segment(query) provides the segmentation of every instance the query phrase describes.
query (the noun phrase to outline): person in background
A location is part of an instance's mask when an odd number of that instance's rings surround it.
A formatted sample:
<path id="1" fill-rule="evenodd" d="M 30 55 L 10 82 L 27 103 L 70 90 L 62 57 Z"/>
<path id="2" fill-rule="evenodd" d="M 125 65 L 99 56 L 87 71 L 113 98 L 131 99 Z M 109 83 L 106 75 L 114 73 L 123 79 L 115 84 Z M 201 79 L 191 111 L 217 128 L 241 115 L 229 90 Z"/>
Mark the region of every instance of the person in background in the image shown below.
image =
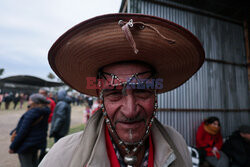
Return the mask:
<path id="1" fill-rule="evenodd" d="M 55 144 L 60 138 L 61 138 L 67 135 L 70 126 L 71 106 L 70 107 L 71 100 L 70 98 L 65 95 L 67 95 L 65 90 L 59 90 L 58 93 L 57 98 L 58 96 L 58 101 L 54 110 L 54 113 L 52 117 L 51 128 L 49 137 L 54 137 Z"/>
<path id="2" fill-rule="evenodd" d="M 22 109 L 24 102 L 26 100 L 26 96 L 28 96 L 23 93 L 21 93 L 20 96 L 20 109 Z"/>
<path id="3" fill-rule="evenodd" d="M 231 161 L 230 163 L 230 167 L 250 167 L 250 126 L 248 125 L 243 125 L 239 127 L 239 129 L 234 132 L 233 133 L 226 141 L 225 144 L 223 144 L 222 150 L 226 153 Z"/>
<path id="4" fill-rule="evenodd" d="M 40 88 L 39 90 L 39 94 L 40 94 L 46 97 L 46 100 L 50 101 L 50 105 L 49 103 L 50 109 L 50 114 L 48 119 L 48 123 L 49 123 L 51 122 L 54 110 L 56 104 L 55 104 L 54 100 L 49 97 L 48 96 L 48 91 L 44 88 Z M 44 148 L 42 148 L 40 153 L 39 162 L 42 160 L 46 153 L 47 141 L 46 139 L 46 144 Z"/>
<path id="5" fill-rule="evenodd" d="M 209 162 L 212 165 L 216 167 L 227 167 L 229 166 L 229 162 L 227 157 L 221 150 L 222 145 L 223 141 L 222 140 L 222 136 L 220 130 L 220 123 L 219 118 L 215 117 L 210 117 L 206 119 L 205 119 L 199 127 L 197 132 L 196 135 L 196 146 L 199 150 L 205 151 L 205 160 Z"/>
<path id="6" fill-rule="evenodd" d="M 18 153 L 19 160 L 21 165 L 21 167 L 36 167 L 38 164 L 38 150 L 42 148 L 43 148 L 46 143 L 48 124 L 47 122 L 50 111 L 47 105 L 50 103 L 43 95 L 38 94 L 34 94 L 30 96 L 28 103 L 29 106 L 28 111 L 23 114 L 18 123 L 16 129 L 12 130 L 11 135 L 16 134 L 9 148 L 9 153 Z"/>
<path id="7" fill-rule="evenodd" d="M 54 101 L 56 104 L 56 100 L 53 93 L 51 92 L 49 92 L 48 95 L 48 97 Z"/>
<path id="8" fill-rule="evenodd" d="M 87 105 L 86 103 L 85 108 L 83 111 L 83 124 L 85 124 L 86 125 L 91 115 L 91 110 L 88 104 Z"/>
<path id="9" fill-rule="evenodd" d="M 1 106 L 3 99 L 3 94 L 0 94 L 0 109 L 1 111 Z"/>
<path id="10" fill-rule="evenodd" d="M 102 103 L 99 97 L 98 99 L 97 97 L 96 101 L 95 99 L 91 110 L 91 115 L 92 115 L 101 108 L 101 103 Z"/>
<path id="11" fill-rule="evenodd" d="M 41 94 L 45 96 L 48 101 L 49 99 L 50 103 L 50 109 L 51 111 L 48 119 L 48 123 L 51 123 L 52 118 L 53 114 L 56 104 L 54 100 L 48 96 L 48 91 L 46 89 L 42 88 L 40 89 L 39 90 L 39 94 Z"/>
<path id="12" fill-rule="evenodd" d="M 5 102 L 5 110 L 8 110 L 9 109 L 9 105 L 12 100 L 13 100 L 12 97 L 12 93 L 5 93 L 3 101 Z"/>
<path id="13" fill-rule="evenodd" d="M 93 102 L 93 97 L 92 96 L 88 96 L 87 95 L 86 100 L 90 108 L 92 108 Z"/>
<path id="14" fill-rule="evenodd" d="M 20 96 L 19 93 L 16 93 L 13 99 L 13 103 L 14 103 L 13 109 L 15 110 L 17 105 L 20 100 Z"/>

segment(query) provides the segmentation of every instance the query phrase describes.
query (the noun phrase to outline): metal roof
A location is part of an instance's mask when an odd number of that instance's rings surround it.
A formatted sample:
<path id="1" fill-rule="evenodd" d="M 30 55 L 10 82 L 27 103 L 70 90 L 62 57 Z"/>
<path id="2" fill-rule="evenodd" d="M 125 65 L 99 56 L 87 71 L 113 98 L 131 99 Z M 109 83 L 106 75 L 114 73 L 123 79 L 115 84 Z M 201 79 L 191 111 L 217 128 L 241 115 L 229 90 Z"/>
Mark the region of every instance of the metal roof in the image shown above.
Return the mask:
<path id="1" fill-rule="evenodd" d="M 236 20 L 240 22 L 244 21 L 242 20 L 250 21 L 250 6 L 248 5 L 248 1 L 244 0 L 201 0 L 203 1 L 197 0 L 143 0 L 141 1 L 148 2 L 157 3 L 162 5 L 166 5 L 170 6 L 179 4 L 191 7 L 205 11 L 214 13 L 215 14 Z M 122 0 L 120 8 L 120 13 L 128 3 L 128 0 Z"/>
<path id="2" fill-rule="evenodd" d="M 55 82 L 47 81 L 43 79 L 33 76 L 25 75 L 18 75 L 16 76 L 12 76 L 1 79 L 0 78 L 0 83 L 8 83 L 17 84 L 28 85 L 42 87 L 55 87 L 62 86 L 65 84 L 61 82 Z"/>

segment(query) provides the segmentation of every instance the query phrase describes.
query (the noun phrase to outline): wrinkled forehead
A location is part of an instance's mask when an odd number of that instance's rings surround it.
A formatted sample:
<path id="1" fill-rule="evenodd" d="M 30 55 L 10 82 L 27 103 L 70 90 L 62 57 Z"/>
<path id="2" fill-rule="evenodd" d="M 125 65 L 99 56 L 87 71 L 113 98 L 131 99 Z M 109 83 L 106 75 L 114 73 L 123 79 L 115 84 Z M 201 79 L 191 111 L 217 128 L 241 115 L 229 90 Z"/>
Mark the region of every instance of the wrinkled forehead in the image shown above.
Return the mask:
<path id="1" fill-rule="evenodd" d="M 122 80 L 125 81 L 133 75 L 139 73 L 143 73 L 149 71 L 155 72 L 153 71 L 155 71 L 153 67 L 143 62 L 118 62 L 106 66 L 101 69 L 101 73 L 102 72 L 113 74 L 117 76 Z M 150 75 L 150 73 L 146 73 L 142 75 L 139 76 L 142 78 L 148 78 Z M 110 77 L 109 75 L 108 77 Z"/>

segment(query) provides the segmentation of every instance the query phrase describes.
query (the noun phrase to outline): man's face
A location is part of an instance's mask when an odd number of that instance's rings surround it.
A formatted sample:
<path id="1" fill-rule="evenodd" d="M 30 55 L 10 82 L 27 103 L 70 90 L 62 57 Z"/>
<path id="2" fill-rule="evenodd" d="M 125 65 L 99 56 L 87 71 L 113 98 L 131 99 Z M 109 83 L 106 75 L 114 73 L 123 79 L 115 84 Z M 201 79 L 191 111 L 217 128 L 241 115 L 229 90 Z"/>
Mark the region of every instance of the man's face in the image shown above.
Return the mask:
<path id="1" fill-rule="evenodd" d="M 39 90 L 39 94 L 42 94 L 43 96 L 47 96 L 47 92 L 44 90 Z"/>
<path id="2" fill-rule="evenodd" d="M 154 109 L 154 102 L 155 100 L 154 91 L 149 89 L 126 89 L 125 91 L 126 93 L 122 92 L 122 89 L 104 89 L 108 87 L 108 83 L 105 83 L 103 93 L 104 101 L 104 105 L 107 113 L 116 132 L 120 138 L 122 140 L 126 142 L 131 143 L 139 142 L 145 134 L 146 128 L 149 121 L 152 116 Z M 123 82 L 127 81 L 133 74 L 148 71 L 151 69 L 143 64 L 125 63 L 127 64 L 117 64 L 108 66 L 103 69 L 104 72 L 115 74 L 119 79 Z M 146 79 L 150 75 L 146 74 L 139 77 L 142 79 Z M 111 77 L 107 77 L 107 80 L 111 81 Z"/>

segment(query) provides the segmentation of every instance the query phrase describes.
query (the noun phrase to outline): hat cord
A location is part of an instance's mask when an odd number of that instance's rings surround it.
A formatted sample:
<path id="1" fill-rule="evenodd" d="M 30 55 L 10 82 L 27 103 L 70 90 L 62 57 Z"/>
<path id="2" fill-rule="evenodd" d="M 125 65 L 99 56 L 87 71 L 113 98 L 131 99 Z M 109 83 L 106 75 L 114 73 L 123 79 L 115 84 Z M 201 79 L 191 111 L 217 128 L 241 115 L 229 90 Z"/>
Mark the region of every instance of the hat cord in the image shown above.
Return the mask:
<path id="1" fill-rule="evenodd" d="M 133 25 L 133 21 L 131 18 L 129 22 L 127 22 L 124 26 L 124 23 L 121 19 L 118 23 L 121 27 L 122 25 L 122 30 L 124 33 L 126 38 L 133 49 L 135 54 L 136 54 L 140 51 L 136 48 L 136 44 L 133 38 L 133 36 L 131 32 L 129 27 L 131 27 L 132 29 Z"/>
<path id="2" fill-rule="evenodd" d="M 175 40 L 168 38 L 161 34 L 158 30 L 158 29 L 153 26 L 152 26 L 148 24 L 146 24 L 142 22 L 134 22 L 134 24 L 141 24 L 141 26 L 144 26 L 149 28 L 153 30 L 161 37 L 169 42 L 169 44 L 174 44 L 175 42 Z"/>
<path id="3" fill-rule="evenodd" d="M 143 29 L 146 27 L 149 27 L 147 28 L 151 29 L 157 33 L 160 37 L 164 39 L 170 44 L 174 44 L 176 40 L 170 39 L 161 34 L 158 30 L 158 29 L 153 26 L 152 26 L 148 24 L 146 24 L 142 22 L 133 22 L 133 19 L 130 19 L 129 22 L 125 23 L 123 20 L 119 20 L 118 25 L 120 25 L 122 27 L 122 31 L 124 32 L 126 38 L 130 44 L 133 49 L 135 54 L 136 54 L 140 51 L 136 48 L 136 44 L 135 42 L 132 34 L 130 30 L 130 28 L 134 27 L 134 25 L 137 25 L 141 31 Z"/>

